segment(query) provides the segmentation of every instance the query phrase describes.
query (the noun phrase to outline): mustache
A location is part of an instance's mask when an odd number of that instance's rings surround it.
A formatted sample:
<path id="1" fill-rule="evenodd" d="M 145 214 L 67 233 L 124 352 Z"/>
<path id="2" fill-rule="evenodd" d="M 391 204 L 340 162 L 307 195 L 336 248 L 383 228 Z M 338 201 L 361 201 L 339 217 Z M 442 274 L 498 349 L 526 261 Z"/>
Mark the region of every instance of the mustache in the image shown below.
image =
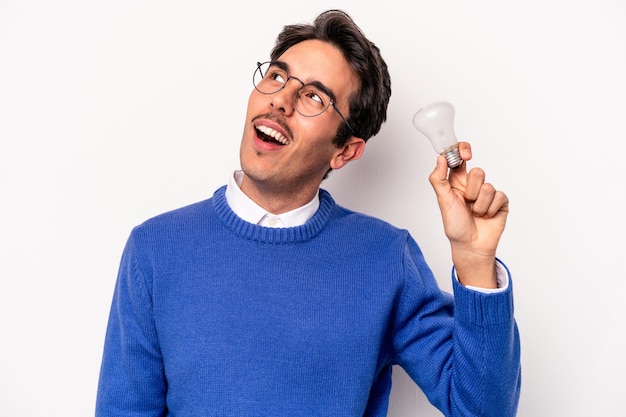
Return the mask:
<path id="1" fill-rule="evenodd" d="M 293 138 L 293 134 L 291 130 L 284 120 L 284 119 L 272 113 L 268 113 L 259 115 L 253 117 L 252 122 L 253 122 L 259 119 L 267 119 L 272 121 L 279 125 L 286 133 L 290 138 Z"/>

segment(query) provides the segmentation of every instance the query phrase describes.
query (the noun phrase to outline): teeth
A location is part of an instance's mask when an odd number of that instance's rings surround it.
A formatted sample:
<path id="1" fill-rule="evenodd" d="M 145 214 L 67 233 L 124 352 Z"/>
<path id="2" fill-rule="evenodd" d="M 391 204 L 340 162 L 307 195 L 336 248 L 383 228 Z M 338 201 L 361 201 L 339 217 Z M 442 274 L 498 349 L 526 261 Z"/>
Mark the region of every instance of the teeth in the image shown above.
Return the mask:
<path id="1" fill-rule="evenodd" d="M 287 145 L 290 141 L 279 132 L 271 128 L 266 126 L 261 125 L 256 127 L 259 131 L 271 137 L 275 140 L 283 144 L 283 145 Z"/>

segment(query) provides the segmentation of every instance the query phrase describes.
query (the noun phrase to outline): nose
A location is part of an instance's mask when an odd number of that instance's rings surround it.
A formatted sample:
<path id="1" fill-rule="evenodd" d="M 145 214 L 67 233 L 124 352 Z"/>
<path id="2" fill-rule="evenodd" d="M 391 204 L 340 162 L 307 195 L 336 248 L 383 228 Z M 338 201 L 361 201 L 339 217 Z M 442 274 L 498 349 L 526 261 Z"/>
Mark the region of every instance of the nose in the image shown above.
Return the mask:
<path id="1" fill-rule="evenodd" d="M 271 96 L 272 98 L 270 105 L 274 108 L 281 111 L 287 116 L 293 114 L 295 107 L 295 99 L 297 91 L 304 85 L 297 77 L 289 77 L 286 82 L 283 88 Z M 289 81 L 293 79 L 295 82 L 290 84 Z"/>

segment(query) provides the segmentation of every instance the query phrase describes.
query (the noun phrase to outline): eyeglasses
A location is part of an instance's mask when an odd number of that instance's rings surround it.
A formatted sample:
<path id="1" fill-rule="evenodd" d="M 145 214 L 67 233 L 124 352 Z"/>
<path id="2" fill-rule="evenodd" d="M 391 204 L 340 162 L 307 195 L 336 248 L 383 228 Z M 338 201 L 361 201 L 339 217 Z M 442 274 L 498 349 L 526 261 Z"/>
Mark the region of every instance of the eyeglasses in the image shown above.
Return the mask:
<path id="1" fill-rule="evenodd" d="M 263 94 L 269 95 L 274 94 L 283 89 L 287 84 L 289 80 L 294 79 L 303 84 L 296 92 L 294 96 L 294 107 L 297 112 L 303 116 L 308 117 L 314 117 L 320 115 L 331 106 L 338 114 L 349 129 L 352 135 L 356 136 L 354 131 L 346 119 L 337 108 L 331 96 L 331 94 L 321 83 L 317 82 L 306 84 L 298 78 L 293 76 L 289 75 L 283 65 L 279 62 L 268 61 L 263 63 L 258 62 L 253 77 L 253 83 L 256 90 Z"/>

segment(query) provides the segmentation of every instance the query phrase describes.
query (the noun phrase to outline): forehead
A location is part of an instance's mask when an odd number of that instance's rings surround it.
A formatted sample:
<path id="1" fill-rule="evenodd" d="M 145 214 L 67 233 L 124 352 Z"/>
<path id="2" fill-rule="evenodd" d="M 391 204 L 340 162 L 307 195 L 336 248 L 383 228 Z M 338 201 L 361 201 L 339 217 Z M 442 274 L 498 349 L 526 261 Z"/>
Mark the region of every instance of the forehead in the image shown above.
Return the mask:
<path id="1" fill-rule="evenodd" d="M 289 67 L 290 74 L 299 78 L 306 83 L 319 81 L 332 90 L 338 99 L 347 97 L 359 87 L 358 78 L 339 49 L 330 43 L 318 40 L 306 40 L 295 45 L 286 50 L 278 59 L 285 62 Z"/>

